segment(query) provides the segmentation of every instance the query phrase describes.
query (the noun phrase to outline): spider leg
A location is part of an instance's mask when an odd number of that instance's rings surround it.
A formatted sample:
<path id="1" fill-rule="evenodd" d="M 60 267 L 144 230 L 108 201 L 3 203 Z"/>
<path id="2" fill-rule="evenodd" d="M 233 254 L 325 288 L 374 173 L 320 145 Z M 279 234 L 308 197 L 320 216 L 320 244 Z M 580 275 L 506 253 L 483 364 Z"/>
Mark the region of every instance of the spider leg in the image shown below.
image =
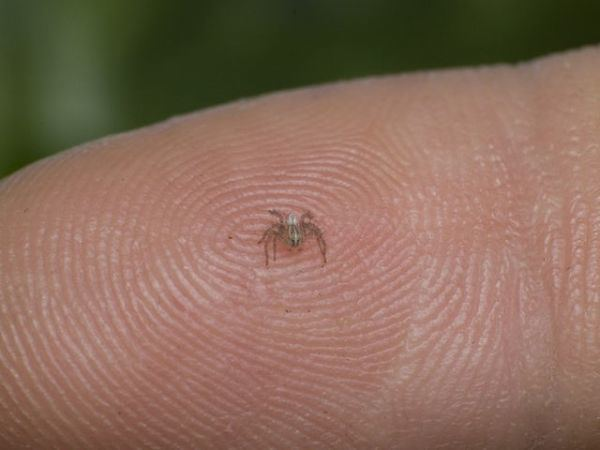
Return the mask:
<path id="1" fill-rule="evenodd" d="M 317 239 L 319 246 L 319 247 L 323 257 L 323 264 L 325 264 L 327 263 L 326 252 L 326 244 L 322 236 L 317 237 Z"/>
<path id="2" fill-rule="evenodd" d="M 269 259 L 268 244 L 268 238 L 265 242 L 264 246 L 265 256 L 265 264 L 268 268 L 269 263 Z"/>
<path id="3" fill-rule="evenodd" d="M 317 226 L 311 223 L 304 223 L 303 228 L 306 236 L 314 236 L 316 239 L 321 253 L 323 258 L 323 264 L 327 263 L 326 254 L 326 244 L 321 231 Z"/>
<path id="4" fill-rule="evenodd" d="M 284 225 L 280 223 L 281 224 L 276 224 L 272 227 L 273 231 L 272 236 L 273 234 L 273 261 L 276 261 L 276 247 L 277 239 L 282 239 L 282 237 L 285 233 L 285 227 Z"/>
<path id="5" fill-rule="evenodd" d="M 313 216 L 311 212 L 307 210 L 301 215 L 300 219 L 300 223 L 305 223 L 303 224 L 309 223 L 309 221 L 313 219 Z"/>
<path id="6" fill-rule="evenodd" d="M 263 242 L 267 239 L 268 239 L 269 235 L 272 234 L 273 227 L 269 227 L 269 228 L 265 230 L 261 238 L 257 243 L 259 244 Z"/>
<path id="7" fill-rule="evenodd" d="M 276 239 L 275 233 L 276 225 L 274 225 L 265 230 L 261 238 L 258 242 L 258 244 L 264 243 L 265 256 L 266 266 L 268 266 L 269 260 L 268 245 L 270 240 L 271 240 L 275 241 Z"/>
<path id="8" fill-rule="evenodd" d="M 270 265 L 269 264 L 269 244 L 272 240 L 273 250 L 273 261 L 277 260 L 276 259 L 276 243 L 277 239 L 281 237 L 285 230 L 284 224 L 276 223 L 264 231 L 263 235 L 258 242 L 258 244 L 264 243 L 266 266 Z"/>
<path id="9" fill-rule="evenodd" d="M 314 224 L 309 222 L 306 222 L 302 223 L 303 232 L 304 232 L 305 236 L 310 237 L 317 237 L 322 235 L 322 233 L 320 229 Z"/>
<path id="10" fill-rule="evenodd" d="M 269 260 L 269 255 L 268 248 L 269 240 L 273 238 L 272 234 L 270 233 L 271 229 L 267 230 L 263 236 L 263 238 L 258 242 L 260 243 L 264 242 L 265 262 L 265 264 L 268 268 Z"/>
<path id="11" fill-rule="evenodd" d="M 285 219 L 283 214 L 277 210 L 269 210 L 268 212 L 271 214 L 275 216 L 279 219 L 280 223 L 284 223 Z"/>

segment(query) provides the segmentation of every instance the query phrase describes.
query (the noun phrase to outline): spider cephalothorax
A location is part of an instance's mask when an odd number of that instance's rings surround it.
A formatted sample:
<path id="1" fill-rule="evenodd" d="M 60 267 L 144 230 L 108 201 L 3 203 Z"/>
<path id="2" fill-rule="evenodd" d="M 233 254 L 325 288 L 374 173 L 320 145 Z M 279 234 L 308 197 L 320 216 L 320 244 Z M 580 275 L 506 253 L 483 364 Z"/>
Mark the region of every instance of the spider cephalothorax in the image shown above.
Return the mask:
<path id="1" fill-rule="evenodd" d="M 306 238 L 314 237 L 316 239 L 323 258 L 323 264 L 326 264 L 326 245 L 321 231 L 315 224 L 311 222 L 313 215 L 307 211 L 301 215 L 299 219 L 295 213 L 288 213 L 287 219 L 283 214 L 276 210 L 269 210 L 269 213 L 277 217 L 279 220 L 266 229 L 258 243 L 264 243 L 266 262 L 267 267 L 269 262 L 269 253 L 268 244 L 272 241 L 273 249 L 273 260 L 276 261 L 276 244 L 278 239 L 290 247 L 300 247 Z"/>

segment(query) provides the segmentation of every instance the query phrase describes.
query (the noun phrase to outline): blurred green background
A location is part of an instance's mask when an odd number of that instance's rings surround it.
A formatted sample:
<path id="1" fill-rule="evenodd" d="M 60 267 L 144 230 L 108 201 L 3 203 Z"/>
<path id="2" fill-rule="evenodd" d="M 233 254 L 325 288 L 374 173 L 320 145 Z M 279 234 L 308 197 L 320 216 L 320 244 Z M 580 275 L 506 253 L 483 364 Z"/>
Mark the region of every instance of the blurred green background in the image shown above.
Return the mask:
<path id="1" fill-rule="evenodd" d="M 473 0 L 469 1 L 433 0 L 249 0 L 171 1 L 113 0 L 93 1 L 75 0 L 0 0 L 0 178 L 32 161 L 77 144 L 111 133 L 127 130 L 210 105 L 275 90 L 356 77 L 421 69 L 501 62 L 514 62 L 557 51 L 600 42 L 600 0 Z"/>

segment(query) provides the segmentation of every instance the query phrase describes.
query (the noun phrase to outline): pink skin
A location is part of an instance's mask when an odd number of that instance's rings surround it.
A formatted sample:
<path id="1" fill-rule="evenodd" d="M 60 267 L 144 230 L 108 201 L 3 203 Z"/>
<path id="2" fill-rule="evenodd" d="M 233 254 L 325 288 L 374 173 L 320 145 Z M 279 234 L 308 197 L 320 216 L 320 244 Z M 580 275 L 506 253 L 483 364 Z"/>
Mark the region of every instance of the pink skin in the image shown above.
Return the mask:
<path id="1" fill-rule="evenodd" d="M 94 143 L 35 164 L 0 183 L 0 447 L 69 448 L 413 448 L 594 448 L 600 442 L 600 53 L 596 47 L 512 67 L 435 72 L 346 83 L 269 96 L 208 111 Z M 256 244 L 265 228 L 264 212 L 275 205 L 283 211 L 312 210 L 328 240 L 328 264 L 320 267 L 318 245 L 303 245 L 301 252 L 282 251 L 276 265 L 265 269 L 263 249 Z"/>

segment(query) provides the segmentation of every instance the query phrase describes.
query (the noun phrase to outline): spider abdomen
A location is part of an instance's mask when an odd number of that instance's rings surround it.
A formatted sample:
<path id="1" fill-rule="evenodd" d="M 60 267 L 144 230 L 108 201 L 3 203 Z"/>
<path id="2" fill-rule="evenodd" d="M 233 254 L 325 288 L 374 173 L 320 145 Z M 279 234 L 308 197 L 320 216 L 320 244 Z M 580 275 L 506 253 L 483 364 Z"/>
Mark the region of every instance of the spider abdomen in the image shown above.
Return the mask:
<path id="1" fill-rule="evenodd" d="M 301 244 L 302 240 L 302 235 L 301 231 L 298 226 L 299 225 L 292 225 L 288 226 L 288 240 L 289 244 L 293 247 L 297 247 Z"/>

